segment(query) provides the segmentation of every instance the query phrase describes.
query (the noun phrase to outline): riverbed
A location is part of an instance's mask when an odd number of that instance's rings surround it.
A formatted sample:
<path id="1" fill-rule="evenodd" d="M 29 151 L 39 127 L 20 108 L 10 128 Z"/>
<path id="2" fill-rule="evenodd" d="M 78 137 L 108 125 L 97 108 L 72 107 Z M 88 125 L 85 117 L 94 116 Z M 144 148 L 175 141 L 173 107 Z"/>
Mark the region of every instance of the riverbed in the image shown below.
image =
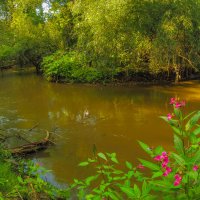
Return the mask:
<path id="1" fill-rule="evenodd" d="M 172 149 L 173 141 L 172 132 L 168 125 L 159 118 L 160 115 L 166 115 L 172 111 L 172 107 L 169 104 L 169 98 L 176 97 L 186 100 L 186 106 L 183 112 L 187 112 L 200 109 L 200 81 L 195 81 L 185 82 L 175 86 L 122 86 L 110 86 L 71 84 L 65 84 L 51 83 L 35 73 L 34 69 L 12 69 L 14 70 L 5 71 L 0 74 L 0 130 L 7 134 L 21 134 L 30 141 L 36 141 L 45 137 L 45 130 L 53 132 L 54 141 L 56 145 L 52 146 L 46 150 L 33 155 L 31 159 L 49 170 L 51 170 L 47 178 L 52 182 L 57 183 L 66 183 L 70 182 L 75 178 L 80 178 L 90 174 L 92 169 L 78 167 L 78 163 L 85 160 L 89 157 L 93 157 L 93 151 L 94 145 L 98 152 L 116 152 L 120 161 L 129 161 L 138 164 L 137 158 L 146 156 L 139 146 L 137 141 L 140 140 L 149 144 L 152 148 L 162 144 L 168 150 Z M 10 140 L 9 146 L 16 146 L 26 142 L 16 138 Z"/>

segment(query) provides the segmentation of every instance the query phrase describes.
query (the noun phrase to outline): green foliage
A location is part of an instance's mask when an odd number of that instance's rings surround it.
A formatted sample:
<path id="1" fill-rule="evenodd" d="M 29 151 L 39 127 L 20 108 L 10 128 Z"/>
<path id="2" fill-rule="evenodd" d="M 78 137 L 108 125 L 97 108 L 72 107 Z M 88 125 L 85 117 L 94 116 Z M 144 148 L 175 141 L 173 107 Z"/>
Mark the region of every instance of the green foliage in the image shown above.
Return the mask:
<path id="1" fill-rule="evenodd" d="M 77 58 L 73 52 L 67 53 L 61 52 L 57 52 L 53 54 L 44 58 L 42 64 L 42 69 L 47 79 L 53 81 L 60 81 L 64 80 L 66 82 L 88 82 L 90 83 L 97 82 L 102 79 L 102 75 L 101 73 L 97 71 L 97 69 L 90 67 L 81 66 L 79 59 Z"/>
<path id="2" fill-rule="evenodd" d="M 69 191 L 60 189 L 53 186 L 41 178 L 41 175 L 46 173 L 48 171 L 43 168 L 37 164 L 34 164 L 32 161 L 16 160 L 13 159 L 8 151 L 5 151 L 1 146 L 0 151 L 0 199 L 31 199 L 38 198 L 55 199 L 59 198 L 66 199 L 69 197 Z"/>
<path id="3" fill-rule="evenodd" d="M 200 46 L 199 34 L 200 18 L 199 10 L 200 4 L 199 0 L 157 0 L 153 1 L 141 0 L 140 1 L 114 0 L 107 1 L 105 0 L 50 1 L 44 0 L 29 0 L 23 1 L 21 0 L 9 1 L 1 1 L 0 8 L 0 65 L 5 65 L 11 62 L 21 65 L 33 64 L 39 68 L 42 61 L 45 63 L 49 56 L 54 59 L 53 66 L 49 65 L 45 65 L 45 74 L 50 80 L 57 81 L 60 79 L 71 79 L 68 81 L 82 82 L 117 81 L 164 79 L 177 81 L 188 77 L 193 73 L 199 70 L 199 64 L 200 58 L 199 54 Z M 70 63 L 70 58 L 75 57 L 79 64 L 79 68 L 73 67 L 72 72 L 69 76 L 69 69 L 61 65 L 61 56 L 56 57 L 54 52 L 59 52 L 63 52 L 64 63 Z"/>
<path id="4" fill-rule="evenodd" d="M 19 170 L 19 174 L 20 174 L 17 178 L 18 182 L 16 186 L 14 187 L 12 191 L 12 195 L 16 193 L 20 194 L 20 195 L 25 198 L 27 194 L 30 199 L 35 195 L 39 198 L 43 196 L 43 197 L 52 199 L 63 198 L 65 198 L 64 199 L 69 197 L 69 193 L 68 190 L 63 190 L 55 187 L 50 184 L 41 178 L 41 175 L 46 173 L 48 171 L 37 164 L 36 164 L 31 161 L 23 161 L 20 163 Z"/>
<path id="5" fill-rule="evenodd" d="M 72 53 L 70 54 L 65 54 L 62 52 L 57 52 L 49 56 L 45 57 L 42 64 L 42 70 L 43 70 L 45 75 L 47 78 L 47 79 L 55 81 L 59 80 L 59 78 L 65 78 L 70 80 L 70 79 L 72 76 L 72 69 L 74 69 L 78 67 L 77 63 L 76 63 L 74 55 Z"/>
<path id="6" fill-rule="evenodd" d="M 0 186 L 1 190 L 0 190 L 2 194 L 9 193 L 12 188 L 17 184 L 16 174 L 13 172 L 12 167 L 10 163 L 6 163 L 1 160 L 0 163 Z"/>
<path id="7" fill-rule="evenodd" d="M 75 188 L 77 189 L 77 197 L 80 199 L 84 198 L 89 199 L 111 199 L 115 200 L 122 199 L 151 199 L 152 195 L 148 194 L 151 190 L 151 186 L 142 178 L 142 173 L 138 171 L 135 167 L 133 168 L 131 162 L 130 164 L 127 160 L 126 165 L 129 171 L 124 171 L 117 169 L 119 162 L 117 158 L 115 153 L 107 153 L 105 154 L 100 152 L 92 159 L 88 159 L 88 161 L 80 163 L 80 166 L 84 166 L 93 165 L 96 170 L 96 174 L 88 177 L 84 180 L 80 180 L 74 179 L 74 184 L 71 185 L 71 190 Z M 143 182 L 141 190 L 134 182 L 134 178 Z"/>

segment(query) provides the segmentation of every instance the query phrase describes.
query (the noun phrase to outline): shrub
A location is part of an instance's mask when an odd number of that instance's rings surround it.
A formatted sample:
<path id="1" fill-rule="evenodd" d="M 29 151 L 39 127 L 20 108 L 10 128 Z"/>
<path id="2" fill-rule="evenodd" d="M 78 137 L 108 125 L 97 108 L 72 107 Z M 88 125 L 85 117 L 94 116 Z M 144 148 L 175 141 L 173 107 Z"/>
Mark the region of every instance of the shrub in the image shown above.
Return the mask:
<path id="1" fill-rule="evenodd" d="M 73 52 L 68 53 L 64 53 L 60 51 L 57 52 L 49 56 L 44 57 L 42 64 L 42 70 L 44 73 L 47 79 L 53 81 L 58 81 L 63 78 L 67 79 L 69 82 L 72 78 L 72 71 L 78 68 L 78 62 L 77 62 L 73 53 Z"/>
<path id="2" fill-rule="evenodd" d="M 89 67 L 80 67 L 82 68 L 77 68 L 77 69 L 73 71 L 72 75 L 72 79 L 77 82 L 81 82 L 85 83 L 83 82 L 91 83 L 100 81 L 102 78 L 102 74 L 97 69 Z"/>
<path id="3" fill-rule="evenodd" d="M 60 51 L 57 52 L 49 56 L 44 57 L 42 64 L 42 71 L 43 71 L 46 78 L 50 81 L 57 81 L 74 82 L 89 83 L 100 82 L 100 81 L 109 79 L 111 77 L 110 73 L 91 67 L 86 66 L 84 62 L 84 59 L 80 56 L 76 57 L 75 52 L 64 53 Z"/>

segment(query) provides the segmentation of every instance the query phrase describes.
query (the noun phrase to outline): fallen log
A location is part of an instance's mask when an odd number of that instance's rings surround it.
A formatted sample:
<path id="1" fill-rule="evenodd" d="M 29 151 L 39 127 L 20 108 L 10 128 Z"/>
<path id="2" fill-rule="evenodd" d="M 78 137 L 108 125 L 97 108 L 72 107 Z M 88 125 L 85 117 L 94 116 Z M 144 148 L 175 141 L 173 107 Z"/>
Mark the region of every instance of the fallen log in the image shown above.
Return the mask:
<path id="1" fill-rule="evenodd" d="M 10 65 L 0 66 L 0 70 L 2 71 L 5 70 L 10 69 L 15 65 L 13 64 L 8 64 Z"/>
<path id="2" fill-rule="evenodd" d="M 50 135 L 48 131 L 47 132 L 46 137 L 40 141 L 36 142 L 34 142 L 27 144 L 17 147 L 10 149 L 9 150 L 13 156 L 18 155 L 24 155 L 34 153 L 38 151 L 46 149 L 49 145 L 54 144 L 50 139 Z"/>

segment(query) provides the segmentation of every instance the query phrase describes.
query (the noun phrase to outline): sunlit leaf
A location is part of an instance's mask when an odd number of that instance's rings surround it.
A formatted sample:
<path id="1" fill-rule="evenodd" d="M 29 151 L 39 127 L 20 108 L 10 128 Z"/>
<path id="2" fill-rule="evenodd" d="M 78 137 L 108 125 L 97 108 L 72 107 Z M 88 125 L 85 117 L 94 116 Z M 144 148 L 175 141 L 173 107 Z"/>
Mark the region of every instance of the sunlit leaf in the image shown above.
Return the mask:
<path id="1" fill-rule="evenodd" d="M 80 164 L 78 165 L 83 167 L 89 165 L 89 162 L 85 161 L 85 162 L 78 163 Z"/>
<path id="2" fill-rule="evenodd" d="M 184 149 L 183 142 L 179 136 L 175 135 L 174 136 L 174 145 L 176 149 L 179 154 L 184 155 Z"/>
<path id="3" fill-rule="evenodd" d="M 131 170 L 133 167 L 131 163 L 127 161 L 125 163 L 127 168 Z"/>
<path id="4" fill-rule="evenodd" d="M 105 155 L 105 154 L 100 152 L 100 153 L 97 154 L 99 157 L 107 161 L 107 159 Z"/>
<path id="5" fill-rule="evenodd" d="M 192 129 L 194 125 L 196 125 L 200 118 L 200 111 L 197 112 L 197 113 L 193 115 L 187 123 L 185 127 L 186 131 L 188 131 Z"/>
<path id="6" fill-rule="evenodd" d="M 158 165 L 148 161 L 141 159 L 138 160 L 144 165 L 142 166 L 144 166 L 150 169 L 155 170 L 160 170 L 160 167 Z"/>

